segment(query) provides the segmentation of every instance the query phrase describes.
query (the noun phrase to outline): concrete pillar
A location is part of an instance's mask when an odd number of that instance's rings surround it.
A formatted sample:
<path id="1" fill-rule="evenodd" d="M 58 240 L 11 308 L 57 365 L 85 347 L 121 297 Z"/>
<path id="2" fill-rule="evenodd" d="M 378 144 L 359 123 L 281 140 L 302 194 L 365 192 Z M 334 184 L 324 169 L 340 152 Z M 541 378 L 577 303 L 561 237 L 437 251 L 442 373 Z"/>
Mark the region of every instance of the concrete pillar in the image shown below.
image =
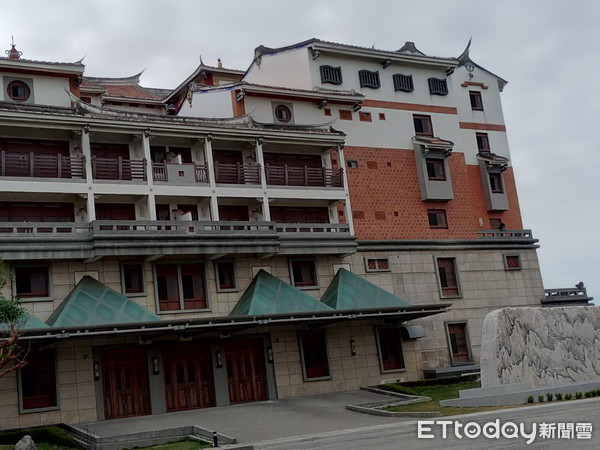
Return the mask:
<path id="1" fill-rule="evenodd" d="M 212 149 L 212 135 L 209 134 L 204 137 L 204 155 L 207 168 L 207 176 L 209 181 L 209 185 L 211 189 L 210 206 L 211 213 L 211 217 L 213 221 L 219 221 L 218 203 L 216 193 L 216 185 L 214 167 L 214 163 Z"/>
<path id="2" fill-rule="evenodd" d="M 346 221 L 349 226 L 351 235 L 355 234 L 351 207 L 350 198 L 347 175 L 347 168 L 344 155 L 344 144 L 338 144 L 338 163 L 339 167 L 342 171 L 343 177 L 344 191 L 345 197 L 344 214 L 346 218 Z"/>
<path id="3" fill-rule="evenodd" d="M 88 125 L 84 125 L 82 128 L 81 139 L 81 147 L 82 153 L 85 159 L 86 180 L 87 190 L 87 216 L 89 222 L 96 220 L 93 186 L 92 159 L 90 140 L 90 131 Z"/>
<path id="4" fill-rule="evenodd" d="M 153 190 L 153 164 L 151 155 L 150 144 L 150 134 L 149 130 L 145 130 L 142 134 L 142 148 L 145 160 L 146 160 L 146 167 L 148 190 L 147 202 L 148 212 L 148 219 L 153 221 L 157 219 L 155 198 Z"/>

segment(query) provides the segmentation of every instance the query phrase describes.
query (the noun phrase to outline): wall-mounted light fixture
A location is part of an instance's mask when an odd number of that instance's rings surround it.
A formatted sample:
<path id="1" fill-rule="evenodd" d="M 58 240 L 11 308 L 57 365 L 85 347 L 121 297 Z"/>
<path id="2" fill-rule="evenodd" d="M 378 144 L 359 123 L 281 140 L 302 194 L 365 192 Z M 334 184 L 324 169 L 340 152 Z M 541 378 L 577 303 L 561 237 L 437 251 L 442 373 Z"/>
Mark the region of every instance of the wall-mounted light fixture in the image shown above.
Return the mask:
<path id="1" fill-rule="evenodd" d="M 355 340 L 354 339 L 350 339 L 349 342 L 350 344 L 351 356 L 356 356 L 357 352 L 356 354 Z"/>
<path id="2" fill-rule="evenodd" d="M 353 107 L 353 111 L 356 112 L 357 112 L 361 109 L 363 105 L 362 106 L 362 102 L 357 102 Z"/>
<path id="3" fill-rule="evenodd" d="M 468 73 L 469 78 L 473 78 L 473 76 L 472 72 L 474 71 L 475 67 L 474 63 L 470 61 L 468 61 L 465 65 L 465 69 L 467 70 L 469 74 Z"/>
<path id="4" fill-rule="evenodd" d="M 318 105 L 318 108 L 321 109 L 322 109 L 327 105 L 328 101 L 327 99 L 323 99 L 323 101 L 322 99 Z"/>
<path id="5" fill-rule="evenodd" d="M 157 356 L 153 356 L 155 357 L 152 357 L 152 374 L 154 375 L 158 375 L 159 373 L 159 360 Z"/>
<path id="6" fill-rule="evenodd" d="M 215 352 L 216 364 L 217 368 L 223 368 L 223 355 L 221 351 L 217 351 Z"/>
<path id="7" fill-rule="evenodd" d="M 98 362 L 96 361 L 94 361 L 93 366 L 93 372 L 94 380 L 97 381 L 100 379 L 100 366 Z"/>
<path id="8" fill-rule="evenodd" d="M 392 62 L 391 59 L 387 59 L 382 63 L 383 69 L 385 69 L 390 66 Z"/>
<path id="9" fill-rule="evenodd" d="M 272 364 L 274 361 L 273 355 L 273 351 L 271 346 L 270 346 L 266 348 L 267 354 L 267 361 Z"/>
<path id="10" fill-rule="evenodd" d="M 236 102 L 240 102 L 244 99 L 245 95 L 245 91 L 243 90 L 239 90 L 236 95 Z"/>

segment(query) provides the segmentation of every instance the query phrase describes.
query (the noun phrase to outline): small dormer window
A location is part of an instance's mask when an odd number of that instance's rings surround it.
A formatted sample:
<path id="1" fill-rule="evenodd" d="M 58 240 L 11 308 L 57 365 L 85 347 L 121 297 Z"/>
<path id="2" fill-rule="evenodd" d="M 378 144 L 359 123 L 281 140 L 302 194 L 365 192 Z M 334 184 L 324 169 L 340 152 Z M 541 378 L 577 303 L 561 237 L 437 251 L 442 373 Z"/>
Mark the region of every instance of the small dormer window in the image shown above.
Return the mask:
<path id="1" fill-rule="evenodd" d="M 283 105 L 277 105 L 275 109 L 275 113 L 276 119 L 280 122 L 286 123 L 290 122 L 292 115 L 290 110 L 287 106 Z"/>
<path id="2" fill-rule="evenodd" d="M 28 85 L 22 81 L 18 80 L 14 80 L 9 83 L 7 87 L 7 93 L 10 98 L 15 101 L 27 101 L 30 97 L 31 91 Z"/>
<path id="3" fill-rule="evenodd" d="M 360 87 L 367 87 L 376 89 L 380 87 L 380 79 L 378 71 L 360 70 L 359 75 Z"/>
<path id="4" fill-rule="evenodd" d="M 430 78 L 428 79 L 430 94 L 434 95 L 448 95 L 448 89 L 446 79 Z"/>

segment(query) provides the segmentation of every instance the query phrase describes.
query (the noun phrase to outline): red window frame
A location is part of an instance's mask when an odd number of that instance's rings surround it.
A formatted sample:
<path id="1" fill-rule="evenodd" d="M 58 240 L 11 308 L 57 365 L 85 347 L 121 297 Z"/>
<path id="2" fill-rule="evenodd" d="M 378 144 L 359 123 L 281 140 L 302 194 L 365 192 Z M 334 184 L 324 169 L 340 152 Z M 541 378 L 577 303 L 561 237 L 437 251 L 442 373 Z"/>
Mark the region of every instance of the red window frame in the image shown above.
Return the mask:
<path id="1" fill-rule="evenodd" d="M 425 162 L 426 162 L 427 175 L 429 180 L 442 181 L 446 181 L 445 161 L 444 159 L 432 158 L 426 158 Z"/>
<path id="2" fill-rule="evenodd" d="M 504 193 L 504 189 L 502 179 L 502 173 L 493 172 L 489 174 L 490 189 L 492 193 Z"/>
<path id="3" fill-rule="evenodd" d="M 217 287 L 218 291 L 229 291 L 236 290 L 235 265 L 234 261 L 216 261 L 215 264 L 216 279 Z"/>
<path id="4" fill-rule="evenodd" d="M 123 282 L 123 290 L 125 294 L 142 294 L 145 292 L 144 285 L 144 271 L 143 264 L 134 264 L 122 264 Z"/>
<path id="5" fill-rule="evenodd" d="M 448 227 L 446 211 L 442 209 L 430 209 L 427 211 L 428 217 L 429 227 L 432 228 L 447 229 Z"/>
<path id="6" fill-rule="evenodd" d="M 442 296 L 459 296 L 460 294 L 458 283 L 458 277 L 454 258 L 437 258 L 437 265 L 441 289 L 442 291 Z"/>
<path id="7" fill-rule="evenodd" d="M 477 91 L 469 91 L 469 94 L 470 102 L 472 110 L 476 110 L 483 111 L 483 105 L 481 92 Z"/>
<path id="8" fill-rule="evenodd" d="M 191 263 L 189 264 L 156 264 L 155 268 L 156 276 L 156 285 L 158 308 L 160 312 L 195 310 L 206 309 L 207 305 L 205 275 L 204 265 L 200 263 Z"/>
<path id="9" fill-rule="evenodd" d="M 15 280 L 15 293 L 18 298 L 44 298 L 49 297 L 49 270 L 48 266 L 17 266 L 14 268 Z"/>
<path id="10" fill-rule="evenodd" d="M 468 364 L 472 362 L 468 337 L 467 324 L 463 322 L 461 323 L 447 323 L 446 326 L 451 356 L 451 362 L 453 366 Z"/>
<path id="11" fill-rule="evenodd" d="M 54 352 L 48 351 L 42 352 L 30 352 L 27 358 L 27 365 L 21 368 L 19 376 L 21 401 L 23 410 L 31 410 L 58 407 L 57 396 L 56 363 Z"/>
<path id="12" fill-rule="evenodd" d="M 317 272 L 315 260 L 290 260 L 290 269 L 292 281 L 292 284 L 297 287 L 318 287 L 317 278 Z"/>
<path id="13" fill-rule="evenodd" d="M 413 120 L 415 131 L 416 136 L 423 136 L 432 137 L 434 136 L 432 122 L 430 116 L 424 115 L 413 115 Z"/>
<path id="14" fill-rule="evenodd" d="M 400 329 L 397 327 L 392 328 L 377 328 L 377 336 L 382 372 L 404 370 L 406 368 L 401 339 Z"/>
<path id="15" fill-rule="evenodd" d="M 477 147 L 479 152 L 490 152 L 490 148 L 488 134 L 486 133 L 476 133 L 476 137 Z"/>
<path id="16" fill-rule="evenodd" d="M 306 380 L 315 379 L 321 379 L 330 377 L 330 372 L 326 336 L 325 332 L 318 331 L 307 333 L 303 333 L 299 335 L 300 346 L 305 378 Z"/>

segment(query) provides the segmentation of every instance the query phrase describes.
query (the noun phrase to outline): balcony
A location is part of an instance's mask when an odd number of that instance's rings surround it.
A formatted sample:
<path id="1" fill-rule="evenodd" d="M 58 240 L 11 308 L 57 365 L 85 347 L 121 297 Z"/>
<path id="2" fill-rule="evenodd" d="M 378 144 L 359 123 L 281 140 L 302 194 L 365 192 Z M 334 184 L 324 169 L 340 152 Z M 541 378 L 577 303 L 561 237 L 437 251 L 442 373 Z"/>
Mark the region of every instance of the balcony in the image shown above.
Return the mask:
<path id="1" fill-rule="evenodd" d="M 260 172 L 260 165 L 256 164 L 228 163 L 224 163 L 214 162 L 215 182 L 218 184 L 251 184 L 258 185 L 261 183 Z"/>
<path id="2" fill-rule="evenodd" d="M 545 296 L 541 301 L 542 305 L 546 307 L 559 306 L 588 306 L 593 298 L 588 296 L 586 289 L 581 282 L 574 288 L 569 288 L 547 289 L 544 290 Z"/>
<path id="3" fill-rule="evenodd" d="M 277 166 L 266 164 L 265 168 L 267 181 L 267 185 L 288 186 L 294 186 L 335 187 L 339 188 L 343 187 L 343 174 L 341 169 L 335 170 L 328 168 L 315 168 L 306 166 L 300 167 L 295 167 L 286 165 L 282 166 Z"/>
<path id="4" fill-rule="evenodd" d="M 0 153 L 0 176 L 5 177 L 49 178 L 62 179 L 85 179 L 85 160 L 83 156 L 75 157 L 60 155 L 28 153 L 8 153 L 2 150 Z"/>
<path id="5" fill-rule="evenodd" d="M 255 254 L 265 256 L 279 254 L 348 254 L 356 251 L 356 243 L 347 224 L 276 224 L 272 222 L 240 221 L 151 221 L 97 220 L 90 223 L 58 222 L 0 222 L 0 257 L 11 260 L 90 258 L 99 258 L 105 256 L 141 256 L 195 254 L 215 255 L 226 254 Z"/>
<path id="6" fill-rule="evenodd" d="M 152 167 L 153 175 L 153 180 L 157 182 L 169 182 L 175 184 L 183 184 L 208 183 L 207 165 L 189 164 L 175 164 L 164 162 L 162 163 L 153 163 Z"/>
<path id="7" fill-rule="evenodd" d="M 125 159 L 120 157 L 116 158 L 108 158 L 92 156 L 92 175 L 94 179 L 103 180 L 134 181 L 146 181 L 146 159 L 136 160 Z"/>
<path id="8" fill-rule="evenodd" d="M 505 239 L 533 239 L 532 231 L 528 229 L 520 230 L 507 230 L 494 229 L 490 230 L 478 230 L 477 232 L 480 238 Z"/>

